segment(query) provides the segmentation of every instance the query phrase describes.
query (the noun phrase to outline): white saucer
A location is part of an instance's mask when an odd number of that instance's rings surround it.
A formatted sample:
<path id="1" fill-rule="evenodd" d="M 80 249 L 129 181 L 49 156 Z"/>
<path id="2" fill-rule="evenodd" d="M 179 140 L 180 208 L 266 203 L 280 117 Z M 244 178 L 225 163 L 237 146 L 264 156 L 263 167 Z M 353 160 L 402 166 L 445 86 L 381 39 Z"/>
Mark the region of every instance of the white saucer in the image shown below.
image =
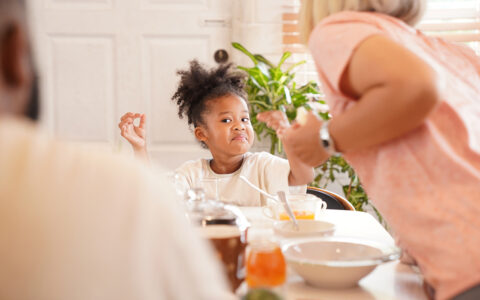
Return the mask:
<path id="1" fill-rule="evenodd" d="M 293 223 L 289 221 L 278 221 L 274 223 L 274 232 L 278 235 L 287 238 L 307 237 L 322 236 L 327 236 L 332 235 L 335 230 L 335 225 L 331 223 L 323 221 L 317 220 L 297 220 L 300 229 L 296 230 Z"/>

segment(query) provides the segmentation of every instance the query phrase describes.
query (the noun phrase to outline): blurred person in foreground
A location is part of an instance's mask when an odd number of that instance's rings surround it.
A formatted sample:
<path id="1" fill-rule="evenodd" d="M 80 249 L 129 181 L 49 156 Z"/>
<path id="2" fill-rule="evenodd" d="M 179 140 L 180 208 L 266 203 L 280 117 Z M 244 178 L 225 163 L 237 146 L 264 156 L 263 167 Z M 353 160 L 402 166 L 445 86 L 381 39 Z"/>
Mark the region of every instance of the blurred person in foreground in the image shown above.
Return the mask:
<path id="1" fill-rule="evenodd" d="M 480 299 L 480 64 L 480 60 L 470 48 L 437 38 L 429 37 L 412 27 L 419 21 L 425 9 L 426 0 L 303 0 L 300 16 L 301 31 L 316 64 L 322 86 L 333 117 L 329 122 L 323 122 L 312 113 L 308 115 L 303 125 L 297 124 L 279 133 L 295 154 L 310 166 L 318 166 L 337 152 L 341 152 L 357 172 L 371 200 L 393 229 L 400 245 L 416 261 L 424 276 L 426 291 L 431 299 Z"/>
<path id="2" fill-rule="evenodd" d="M 166 184 L 159 183 L 157 175 L 135 161 L 113 156 L 108 153 L 88 153 L 79 151 L 73 146 L 52 140 L 42 134 L 31 120 L 38 116 L 38 107 L 26 20 L 25 4 L 19 0 L 0 0 L 0 246 L 0 299 L 65 300 L 86 299 L 226 299 L 227 289 L 216 262 L 208 249 L 191 230 L 182 212 L 171 199 L 175 195 Z"/>

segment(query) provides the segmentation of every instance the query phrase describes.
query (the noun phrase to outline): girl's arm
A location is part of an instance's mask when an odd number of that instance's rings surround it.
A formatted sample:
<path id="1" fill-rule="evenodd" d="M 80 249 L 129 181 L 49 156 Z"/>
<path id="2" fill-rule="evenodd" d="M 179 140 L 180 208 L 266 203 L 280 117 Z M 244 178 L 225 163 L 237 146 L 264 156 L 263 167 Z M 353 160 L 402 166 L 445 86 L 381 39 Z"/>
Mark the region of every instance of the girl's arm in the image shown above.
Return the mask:
<path id="1" fill-rule="evenodd" d="M 291 147 L 287 145 L 284 145 L 284 149 L 290 166 L 290 171 L 288 181 L 290 186 L 294 186 L 307 184 L 313 181 L 314 177 L 314 171 L 312 167 L 307 164 L 303 162 L 291 151 Z M 269 112 L 264 112 L 257 115 L 257 119 L 262 122 L 266 122 L 267 126 L 279 132 L 285 130 L 291 126 L 286 116 L 283 112 L 279 111 L 267 111 Z"/>
<path id="2" fill-rule="evenodd" d="M 404 47 L 383 36 L 373 36 L 362 42 L 353 54 L 340 82 L 340 88 L 342 92 L 357 100 L 357 103 L 341 114 L 336 116 L 330 121 L 329 128 L 330 135 L 333 140 L 338 151 L 345 152 L 360 150 L 398 138 L 419 127 L 436 106 L 439 100 L 436 74 L 430 66 L 420 58 Z M 310 113 L 307 117 L 306 125 L 300 126 L 294 126 L 281 133 L 284 144 L 290 146 L 292 152 L 308 165 L 315 166 L 319 165 L 327 159 L 328 155 L 321 144 L 318 132 L 322 124 L 321 120 Z"/>
<path id="3" fill-rule="evenodd" d="M 146 146 L 146 132 L 145 128 L 146 118 L 144 114 L 128 112 L 121 117 L 121 121 L 118 125 L 121 131 L 121 135 L 130 143 L 133 149 L 135 156 L 141 160 L 148 164 L 149 160 L 148 154 Z M 135 119 L 140 119 L 139 126 L 135 126 L 134 123 Z"/>

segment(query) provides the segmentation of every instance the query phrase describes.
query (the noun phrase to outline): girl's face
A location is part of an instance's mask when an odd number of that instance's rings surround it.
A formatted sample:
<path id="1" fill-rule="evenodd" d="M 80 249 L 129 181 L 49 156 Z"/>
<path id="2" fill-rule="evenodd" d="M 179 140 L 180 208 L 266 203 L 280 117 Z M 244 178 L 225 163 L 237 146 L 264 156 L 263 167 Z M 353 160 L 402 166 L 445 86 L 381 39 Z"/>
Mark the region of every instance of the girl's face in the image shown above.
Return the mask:
<path id="1" fill-rule="evenodd" d="M 203 117 L 204 125 L 195 128 L 195 134 L 197 139 L 204 142 L 208 147 L 213 156 L 220 155 L 233 156 L 242 155 L 250 149 L 254 140 L 254 135 L 252 126 L 250 122 L 248 107 L 245 101 L 239 96 L 233 94 L 230 94 L 211 100 L 207 102 L 207 109 L 204 113 Z"/>

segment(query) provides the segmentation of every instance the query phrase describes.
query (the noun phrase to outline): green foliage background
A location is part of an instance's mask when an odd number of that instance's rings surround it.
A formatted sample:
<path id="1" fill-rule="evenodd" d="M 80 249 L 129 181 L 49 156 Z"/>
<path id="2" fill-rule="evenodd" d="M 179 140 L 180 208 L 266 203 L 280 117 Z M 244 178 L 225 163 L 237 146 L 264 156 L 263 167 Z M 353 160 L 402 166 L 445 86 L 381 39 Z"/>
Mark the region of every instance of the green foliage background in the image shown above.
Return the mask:
<path id="1" fill-rule="evenodd" d="M 260 54 L 253 54 L 239 43 L 232 43 L 233 47 L 249 57 L 253 63 L 252 67 L 239 66 L 238 68 L 247 72 L 248 76 L 246 89 L 251 108 L 250 116 L 253 127 L 259 141 L 265 138 L 270 138 L 270 153 L 284 156 L 282 145 L 274 130 L 267 127 L 265 123 L 259 122 L 256 117 L 258 113 L 271 110 L 279 110 L 285 112 L 290 122 L 296 118 L 297 108 L 302 107 L 311 110 L 311 104 L 316 102 L 324 104 L 318 85 L 312 81 L 300 86 L 294 81 L 295 75 L 294 69 L 306 61 L 298 62 L 285 70 L 281 69 L 286 60 L 291 56 L 291 52 L 285 52 L 277 64 L 273 63 Z M 369 202 L 368 197 L 352 167 L 348 164 L 342 156 L 333 156 L 326 162 L 315 169 L 316 176 L 310 186 L 325 188 L 328 184 L 336 181 L 339 177 L 348 178 L 348 183 L 342 185 L 344 193 L 349 202 L 359 211 L 364 211 Z M 328 112 L 320 112 L 318 116 L 327 121 L 330 117 Z M 372 206 L 382 223 L 383 219 L 376 209 Z"/>

